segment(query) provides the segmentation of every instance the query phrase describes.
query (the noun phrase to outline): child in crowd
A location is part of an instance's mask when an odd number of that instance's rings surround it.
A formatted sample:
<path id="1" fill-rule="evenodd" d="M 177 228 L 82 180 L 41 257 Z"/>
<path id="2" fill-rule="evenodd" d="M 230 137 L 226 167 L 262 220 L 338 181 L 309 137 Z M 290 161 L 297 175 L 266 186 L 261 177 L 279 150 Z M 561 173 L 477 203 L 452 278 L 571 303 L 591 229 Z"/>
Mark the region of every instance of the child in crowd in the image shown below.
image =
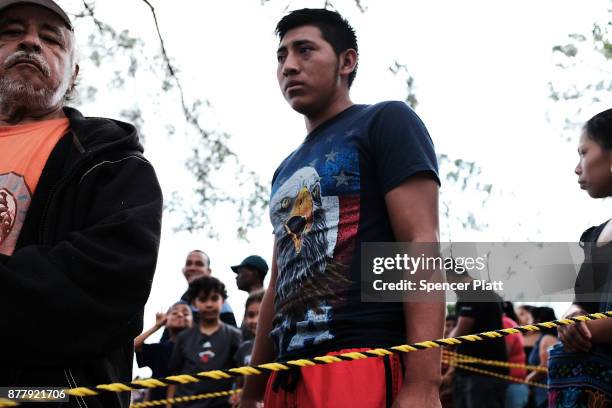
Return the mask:
<path id="1" fill-rule="evenodd" d="M 152 377 L 156 378 L 165 377 L 170 375 L 169 366 L 169 361 L 177 335 L 182 331 L 192 326 L 192 314 L 191 309 L 186 302 L 181 301 L 176 303 L 165 313 L 156 313 L 156 322 L 152 327 L 134 339 L 134 345 L 138 367 L 143 367 L 148 366 L 152 371 Z M 169 338 L 158 343 L 146 344 L 143 342 L 162 327 L 165 327 L 169 334 Z M 147 401 L 163 399 L 166 398 L 167 390 L 163 387 L 157 387 L 149 390 Z"/>
<path id="2" fill-rule="evenodd" d="M 246 301 L 245 308 L 245 312 L 242 324 L 243 332 L 247 332 L 248 340 L 242 342 L 238 350 L 234 356 L 235 365 L 239 367 L 242 366 L 250 365 L 251 355 L 253 347 L 257 324 L 259 319 L 259 312 L 264 293 L 264 290 L 259 290 L 250 294 Z M 230 400 L 233 408 L 239 406 L 240 394 L 234 394 Z M 241 388 L 244 382 L 242 377 L 236 380 L 237 388 Z"/>
<path id="3" fill-rule="evenodd" d="M 264 289 L 251 293 L 247 299 L 245 307 L 245 312 L 243 320 L 243 325 L 246 331 L 248 331 L 250 335 L 250 340 L 243 341 L 240 346 L 234 357 L 235 363 L 238 366 L 250 365 L 250 359 L 254 342 L 257 324 L 259 317 L 259 312 L 264 293 Z"/>
<path id="4" fill-rule="evenodd" d="M 170 369 L 173 374 L 187 374 L 213 370 L 230 368 L 234 365 L 233 358 L 242 340 L 240 331 L 236 328 L 220 321 L 220 312 L 227 296 L 225 285 L 214 277 L 205 276 L 191 281 L 187 294 L 190 303 L 197 308 L 199 315 L 199 324 L 179 334 L 176 339 L 170 362 Z M 187 396 L 218 391 L 231 390 L 233 379 L 226 380 L 204 381 L 168 387 L 168 399 L 177 396 Z M 227 397 L 214 398 L 174 404 L 175 407 L 209 408 L 230 407 Z"/>

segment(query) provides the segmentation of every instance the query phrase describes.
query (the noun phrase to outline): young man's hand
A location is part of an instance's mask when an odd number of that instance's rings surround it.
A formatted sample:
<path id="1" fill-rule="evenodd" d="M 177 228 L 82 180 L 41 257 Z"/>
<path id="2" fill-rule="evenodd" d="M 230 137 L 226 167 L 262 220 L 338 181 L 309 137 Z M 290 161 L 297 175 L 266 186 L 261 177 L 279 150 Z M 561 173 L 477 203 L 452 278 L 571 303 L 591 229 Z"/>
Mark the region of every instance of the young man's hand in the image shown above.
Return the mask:
<path id="1" fill-rule="evenodd" d="M 236 394 L 232 394 L 229 398 L 229 404 L 230 404 L 232 408 L 236 408 L 240 407 L 240 403 L 241 395 L 240 393 L 234 393 Z"/>
<path id="2" fill-rule="evenodd" d="M 254 400 L 251 400 L 242 398 L 238 406 L 240 408 L 263 408 L 264 406 L 263 402 L 258 401 Z"/>
<path id="3" fill-rule="evenodd" d="M 441 382 L 441 386 L 449 386 L 452 384 L 454 377 L 455 376 L 451 373 L 448 373 L 444 375 L 443 374 Z"/>
<path id="4" fill-rule="evenodd" d="M 563 344 L 565 350 L 569 352 L 586 352 L 590 350 L 592 346 L 591 337 L 591 333 L 587 326 L 586 322 L 580 322 L 566 326 L 558 326 L 558 335 L 559 339 Z M 565 313 L 564 318 L 578 316 L 588 314 L 584 309 L 577 305 L 572 305 L 569 310 Z"/>
<path id="5" fill-rule="evenodd" d="M 428 386 L 416 385 L 407 385 L 405 384 L 400 391 L 391 408 L 411 408 L 415 407 L 424 408 L 441 408 L 441 405 L 439 397 L 439 387 L 432 385 Z"/>

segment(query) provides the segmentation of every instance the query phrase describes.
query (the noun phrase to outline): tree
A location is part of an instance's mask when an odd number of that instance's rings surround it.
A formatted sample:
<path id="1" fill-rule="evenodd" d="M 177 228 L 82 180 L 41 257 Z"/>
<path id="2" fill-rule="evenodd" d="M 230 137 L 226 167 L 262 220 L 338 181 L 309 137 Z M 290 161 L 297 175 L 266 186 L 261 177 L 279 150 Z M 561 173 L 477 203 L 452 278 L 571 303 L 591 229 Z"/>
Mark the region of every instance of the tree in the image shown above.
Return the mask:
<path id="1" fill-rule="evenodd" d="M 552 48 L 556 63 L 553 80 L 549 82 L 550 96 L 553 104 L 550 115 L 553 123 L 560 124 L 566 139 L 570 140 L 568 134 L 575 135 L 576 128 L 583 124 L 598 107 L 609 108 L 610 98 L 612 90 L 612 0 L 600 1 L 603 9 L 607 3 L 607 13 L 602 13 L 602 18 L 594 22 L 591 27 L 580 32 L 568 34 L 566 44 L 556 45 Z"/>
<path id="2" fill-rule="evenodd" d="M 440 197 L 441 213 L 441 235 L 442 241 L 452 241 L 452 231 L 463 230 L 481 230 L 487 226 L 486 222 L 477 218 L 476 211 L 484 206 L 492 192 L 492 184 L 484 182 L 480 177 L 483 170 L 475 162 L 453 157 L 452 155 L 445 153 L 438 153 L 439 174 L 442 184 Z M 417 110 L 418 100 L 416 96 L 416 85 L 414 77 L 411 75 L 407 65 L 395 61 L 389 67 L 389 71 L 403 80 L 406 88 L 406 96 L 404 100 L 412 109 Z"/>
<path id="3" fill-rule="evenodd" d="M 165 46 L 164 38 L 159 26 L 155 9 L 149 0 L 139 0 L 151 21 L 151 27 L 157 35 L 157 46 L 152 47 L 126 29 L 119 31 L 97 17 L 96 6 L 102 4 L 82 0 L 82 11 L 75 15 L 80 32 L 83 28 L 90 32 L 82 63 L 91 65 L 89 69 L 95 72 L 97 77 L 109 77 L 109 88 L 116 93 L 145 81 L 156 85 L 149 90 L 152 104 L 133 101 L 130 106 L 121 106 L 118 113 L 120 117 L 136 125 L 144 142 L 150 129 L 145 126 L 146 119 L 160 116 L 170 106 L 174 107 L 174 115 L 169 115 L 164 126 L 169 135 L 177 134 L 179 128 L 187 139 L 192 141 L 192 152 L 185 165 L 194 178 L 191 188 L 172 191 L 166 203 L 166 210 L 180 214 L 181 221 L 176 229 L 192 231 L 203 230 L 213 237 L 217 232 L 209 215 L 212 209 L 221 204 L 227 204 L 234 208 L 238 223 L 237 235 L 245 239 L 248 230 L 258 225 L 266 207 L 269 194 L 267 186 L 262 183 L 256 173 L 244 167 L 237 156 L 227 145 L 231 135 L 222 130 L 205 126 L 202 118 L 211 112 L 211 103 L 203 98 L 187 96 L 180 75 L 180 71 Z M 96 86 L 88 85 L 78 88 L 81 98 L 76 104 L 91 103 L 101 97 Z M 237 174 L 236 181 L 230 192 L 214 182 L 220 175 L 229 173 Z M 176 117 L 182 117 L 182 123 L 176 124 Z M 106 64 L 110 60 L 113 64 Z"/>
<path id="4" fill-rule="evenodd" d="M 229 148 L 230 134 L 222 129 L 204 125 L 205 119 L 213 114 L 213 104 L 206 99 L 190 94 L 184 85 L 178 63 L 171 58 L 172 51 L 166 48 L 163 32 L 160 28 L 155 8 L 149 0 L 135 0 L 132 5 L 141 7 L 141 15 L 150 20 L 149 38 L 145 39 L 127 29 L 120 30 L 102 20 L 98 9 L 103 7 L 103 3 L 81 0 L 79 12 L 75 15 L 79 33 L 89 32 L 87 46 L 83 52 L 83 62 L 89 67 L 84 72 L 95 72 L 96 77 L 108 77 L 108 88 L 115 94 L 132 90 L 146 83 L 148 87 L 147 103 L 122 98 L 116 114 L 138 127 L 144 144 L 149 133 L 158 131 L 160 125 L 171 135 L 188 141 L 191 152 L 184 163 L 192 178 L 187 184 L 172 190 L 166 200 L 166 211 L 178 215 L 177 229 L 192 231 L 203 231 L 214 237 L 217 233 L 210 215 L 216 207 L 227 206 L 236 216 L 238 237 L 246 238 L 248 230 L 259 225 L 268 204 L 269 188 L 261 182 L 256 173 L 242 165 L 236 153 Z M 475 163 L 446 154 L 439 154 L 440 175 L 444 184 L 441 201 L 443 221 L 447 226 L 441 230 L 449 232 L 456 228 L 482 229 L 487 224 L 477 220 L 474 210 L 484 203 L 491 192 L 491 185 L 477 179 L 482 170 Z M 407 92 L 405 101 L 416 110 L 418 103 L 414 90 L 415 81 L 404 64 L 394 61 L 388 70 L 404 80 Z M 77 103 L 84 104 L 98 102 L 105 97 L 94 85 L 78 86 L 80 98 Z M 471 207 L 459 209 L 458 194 L 464 196 L 468 190 L 473 201 Z M 236 182 L 229 188 L 223 188 L 219 180 L 230 175 Z M 367 6 L 358 0 L 351 3 L 362 13 L 367 12 Z M 334 3 L 327 0 L 319 6 L 335 9 Z M 261 0 L 262 5 L 269 4 L 272 0 Z M 156 123 L 155 130 L 147 124 Z"/>

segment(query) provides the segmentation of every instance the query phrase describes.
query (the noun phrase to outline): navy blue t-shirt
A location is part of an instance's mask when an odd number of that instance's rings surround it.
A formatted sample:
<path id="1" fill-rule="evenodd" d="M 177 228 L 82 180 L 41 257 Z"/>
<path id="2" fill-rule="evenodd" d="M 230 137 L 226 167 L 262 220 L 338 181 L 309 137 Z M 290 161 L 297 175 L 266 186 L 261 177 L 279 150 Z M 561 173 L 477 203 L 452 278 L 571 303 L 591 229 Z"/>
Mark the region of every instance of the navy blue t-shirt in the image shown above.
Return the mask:
<path id="1" fill-rule="evenodd" d="M 302 356 L 310 356 L 347 348 L 398 345 L 406 341 L 402 303 L 362 303 L 360 299 L 360 259 L 362 242 L 395 242 L 384 199 L 385 194 L 416 173 L 427 173 L 439 183 L 436 157 L 431 139 L 424 125 L 415 113 L 403 102 L 390 101 L 372 105 L 353 105 L 311 132 L 297 149 L 281 163 L 273 176 L 270 206 L 270 215 L 277 245 L 278 278 L 276 288 L 275 317 L 271 334 L 277 347 L 277 358 L 281 360 Z"/>

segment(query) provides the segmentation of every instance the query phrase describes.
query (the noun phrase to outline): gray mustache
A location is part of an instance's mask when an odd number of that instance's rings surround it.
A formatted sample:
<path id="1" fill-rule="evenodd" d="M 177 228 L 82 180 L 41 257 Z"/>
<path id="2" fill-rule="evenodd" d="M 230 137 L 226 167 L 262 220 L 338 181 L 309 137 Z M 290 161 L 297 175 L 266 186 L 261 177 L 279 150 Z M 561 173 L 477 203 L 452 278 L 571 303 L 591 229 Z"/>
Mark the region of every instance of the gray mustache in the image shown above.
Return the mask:
<path id="1" fill-rule="evenodd" d="M 4 68 L 7 68 L 19 61 L 25 61 L 23 60 L 31 61 L 37 65 L 41 70 L 46 77 L 50 77 L 50 69 L 48 65 L 44 59 L 37 54 L 30 53 L 23 51 L 17 51 L 6 59 L 4 64 Z"/>

